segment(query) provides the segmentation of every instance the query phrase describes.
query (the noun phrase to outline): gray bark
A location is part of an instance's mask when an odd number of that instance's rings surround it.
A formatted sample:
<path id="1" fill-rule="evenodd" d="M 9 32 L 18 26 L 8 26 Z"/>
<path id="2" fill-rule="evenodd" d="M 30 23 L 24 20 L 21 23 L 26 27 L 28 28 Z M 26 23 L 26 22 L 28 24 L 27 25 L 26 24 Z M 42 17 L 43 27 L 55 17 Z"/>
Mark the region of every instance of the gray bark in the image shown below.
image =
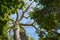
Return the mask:
<path id="1" fill-rule="evenodd" d="M 20 35 L 20 28 L 19 23 L 16 23 L 14 31 L 14 40 L 21 40 Z"/>

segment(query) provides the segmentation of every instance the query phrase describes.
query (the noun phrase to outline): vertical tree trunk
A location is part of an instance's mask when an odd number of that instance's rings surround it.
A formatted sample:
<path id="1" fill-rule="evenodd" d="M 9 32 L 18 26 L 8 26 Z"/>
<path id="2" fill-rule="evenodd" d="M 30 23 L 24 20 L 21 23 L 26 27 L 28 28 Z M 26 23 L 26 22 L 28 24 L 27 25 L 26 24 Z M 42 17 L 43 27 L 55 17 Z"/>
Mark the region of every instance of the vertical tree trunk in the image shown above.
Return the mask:
<path id="1" fill-rule="evenodd" d="M 16 36 L 16 40 L 21 40 L 20 35 L 20 28 L 18 23 L 17 25 Z"/>
<path id="2" fill-rule="evenodd" d="M 14 40 L 21 40 L 20 35 L 20 27 L 18 22 L 15 26 L 17 29 L 14 29 Z"/>

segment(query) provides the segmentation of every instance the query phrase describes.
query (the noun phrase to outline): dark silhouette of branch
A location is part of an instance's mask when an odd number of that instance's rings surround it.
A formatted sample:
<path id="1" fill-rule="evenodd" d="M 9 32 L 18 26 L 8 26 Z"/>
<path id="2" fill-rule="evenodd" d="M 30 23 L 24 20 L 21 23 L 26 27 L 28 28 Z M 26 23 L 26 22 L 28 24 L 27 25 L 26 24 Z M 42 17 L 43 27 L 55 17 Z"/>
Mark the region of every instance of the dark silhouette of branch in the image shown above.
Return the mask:
<path id="1" fill-rule="evenodd" d="M 25 16 L 23 17 L 27 19 L 29 17 L 25 17 Z"/>
<path id="2" fill-rule="evenodd" d="M 22 27 L 19 28 L 23 29 L 24 31 L 26 30 Z"/>
<path id="3" fill-rule="evenodd" d="M 55 29 L 51 29 L 51 32 L 53 32 L 57 34 L 58 35 L 60 35 L 60 33 L 58 33 Z"/>
<path id="4" fill-rule="evenodd" d="M 20 23 L 20 25 L 25 26 L 33 26 L 33 24 L 24 24 Z"/>
<path id="5" fill-rule="evenodd" d="M 10 14 L 9 12 L 6 16 L 6 19 L 7 17 L 8 21 L 10 21 L 14 22 L 14 20 L 9 17 L 10 15 L 8 14 Z"/>
<path id="6" fill-rule="evenodd" d="M 18 21 L 18 11 L 16 9 L 16 15 L 17 15 L 15 23 Z"/>
<path id="7" fill-rule="evenodd" d="M 9 18 L 10 21 L 14 22 L 14 20 Z"/>
<path id="8" fill-rule="evenodd" d="M 29 5 L 28 6 L 25 10 L 26 11 L 22 11 L 22 14 L 19 20 L 19 21 L 23 19 L 25 12 L 27 12 L 28 8 L 29 9 L 33 2 Z"/>
<path id="9" fill-rule="evenodd" d="M 19 25 L 26 26 L 31 26 L 37 30 L 39 29 L 37 28 L 33 25 L 34 23 L 34 22 L 31 24 L 24 24 L 20 23 Z"/>
<path id="10" fill-rule="evenodd" d="M 33 25 L 32 27 L 33 27 L 37 30 L 39 29 L 37 28 Z"/>

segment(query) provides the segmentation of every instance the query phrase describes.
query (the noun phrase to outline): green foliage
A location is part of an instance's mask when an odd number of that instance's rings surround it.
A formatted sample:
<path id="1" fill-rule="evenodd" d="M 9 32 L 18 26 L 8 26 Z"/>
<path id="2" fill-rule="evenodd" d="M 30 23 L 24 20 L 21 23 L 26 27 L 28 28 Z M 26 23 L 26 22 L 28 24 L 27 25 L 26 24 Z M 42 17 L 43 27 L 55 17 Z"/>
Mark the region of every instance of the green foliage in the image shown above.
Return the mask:
<path id="1" fill-rule="evenodd" d="M 5 26 L 7 21 L 5 20 L 1 20 L 0 18 L 0 36 L 2 33 L 3 27 Z"/>
<path id="2" fill-rule="evenodd" d="M 60 5 L 59 1 L 58 0 L 57 1 L 56 0 L 40 0 L 41 3 L 44 6 L 44 8 L 42 8 L 41 10 L 39 8 L 35 8 L 33 9 L 34 10 L 34 12 L 31 12 L 32 14 L 31 18 L 33 18 L 39 25 L 43 26 L 44 29 L 50 30 L 50 29 L 56 29 L 56 27 L 58 25 L 58 23 L 60 23 L 59 19 L 60 20 L 59 16 L 60 16 L 60 12 L 59 11 L 60 11 L 60 8 L 57 8 L 60 7 L 60 6 L 57 6 L 59 4 Z M 52 3 L 58 3 L 54 5 Z M 47 4 L 50 6 L 47 6 Z M 51 5 L 49 5 L 50 3 Z M 53 7 L 52 7 L 53 6 Z M 56 7 L 55 7 L 56 6 Z"/>
<path id="3" fill-rule="evenodd" d="M 35 40 L 31 37 L 28 39 L 33 40 Z"/>
<path id="4" fill-rule="evenodd" d="M 53 13 L 49 13 L 44 9 L 40 10 L 38 9 L 35 11 L 31 13 L 33 13 L 32 17 L 40 26 L 41 24 L 41 28 L 43 25 L 43 28 L 48 30 L 51 29 L 55 28 L 56 24 L 55 20 L 57 19 L 53 17 L 55 17 Z M 56 14 L 55 13 L 55 15 L 56 15 Z"/>
<path id="5" fill-rule="evenodd" d="M 23 0 L 10 0 L 8 1 L 8 0 L 0 0 L 0 13 L 6 13 L 6 12 L 9 12 L 9 10 L 11 10 L 11 12 L 16 10 L 15 9 L 19 8 L 18 9 L 20 8 L 21 9 L 24 6 L 24 3 Z M 13 10 L 14 9 L 14 10 Z"/>
<path id="6" fill-rule="evenodd" d="M 53 32 L 49 33 L 49 31 L 51 31 L 51 29 L 54 29 L 55 30 L 59 28 L 60 29 L 60 26 L 57 25 L 60 25 L 60 18 L 59 17 L 60 17 L 60 2 L 59 2 L 60 0 L 36 0 L 35 2 L 37 2 L 38 3 L 38 7 L 41 4 L 44 7 L 42 9 L 36 8 L 33 9 L 34 10 L 34 12 L 31 12 L 30 16 L 31 15 L 31 18 L 33 18 L 35 20 L 35 22 L 37 22 L 38 25 L 41 25 L 39 26 L 40 28 L 44 28 L 48 32 L 48 37 L 46 37 L 46 39 L 43 38 L 42 40 L 60 40 L 60 36 L 57 35 L 54 35 L 55 34 L 55 32 L 52 33 Z M 59 35 L 60 35 L 60 32 Z M 57 37 L 59 37 L 57 38 Z M 57 34 L 57 33 L 56 33 Z M 54 35 L 54 36 L 53 35 Z M 58 39 L 59 38 L 59 39 Z"/>
<path id="7" fill-rule="evenodd" d="M 7 31 L 7 27 L 6 24 L 7 24 L 8 20 L 10 20 L 8 18 L 10 14 L 12 14 L 16 12 L 16 9 L 22 9 L 24 5 L 24 0 L 0 0 L 0 35 L 1 37 L 0 38 L 2 38 L 1 40 L 7 40 L 7 39 L 3 39 L 4 37 L 6 37 L 6 31 Z M 2 37 L 3 37 L 3 38 Z"/>

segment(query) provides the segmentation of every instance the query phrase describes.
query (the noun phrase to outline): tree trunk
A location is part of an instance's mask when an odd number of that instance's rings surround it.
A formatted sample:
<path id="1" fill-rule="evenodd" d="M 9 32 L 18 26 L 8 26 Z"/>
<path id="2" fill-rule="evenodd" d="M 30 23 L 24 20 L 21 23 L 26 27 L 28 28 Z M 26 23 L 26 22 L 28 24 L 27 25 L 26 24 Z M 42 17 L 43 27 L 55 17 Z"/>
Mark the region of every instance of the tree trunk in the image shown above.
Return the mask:
<path id="1" fill-rule="evenodd" d="M 15 27 L 18 28 L 14 30 L 14 40 L 21 40 L 20 35 L 20 27 L 18 23 L 17 23 Z"/>
<path id="2" fill-rule="evenodd" d="M 21 40 L 20 35 L 20 29 L 19 25 L 17 25 L 18 29 L 17 27 L 16 34 L 16 40 Z"/>

